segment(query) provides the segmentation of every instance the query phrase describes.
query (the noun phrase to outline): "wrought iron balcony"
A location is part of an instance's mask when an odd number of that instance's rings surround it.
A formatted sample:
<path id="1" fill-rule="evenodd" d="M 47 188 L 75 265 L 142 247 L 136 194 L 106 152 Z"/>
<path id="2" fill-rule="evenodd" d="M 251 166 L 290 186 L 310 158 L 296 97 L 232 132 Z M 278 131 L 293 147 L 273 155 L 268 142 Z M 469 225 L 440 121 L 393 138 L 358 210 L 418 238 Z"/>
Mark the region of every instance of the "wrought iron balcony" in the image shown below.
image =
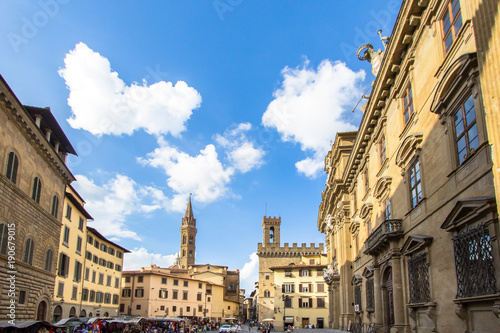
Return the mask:
<path id="1" fill-rule="evenodd" d="M 402 220 L 386 220 L 376 229 L 372 233 L 365 242 L 366 249 L 365 252 L 367 254 L 374 254 L 378 252 L 384 245 L 390 239 L 397 238 L 401 238 L 404 234 L 402 227 Z"/>

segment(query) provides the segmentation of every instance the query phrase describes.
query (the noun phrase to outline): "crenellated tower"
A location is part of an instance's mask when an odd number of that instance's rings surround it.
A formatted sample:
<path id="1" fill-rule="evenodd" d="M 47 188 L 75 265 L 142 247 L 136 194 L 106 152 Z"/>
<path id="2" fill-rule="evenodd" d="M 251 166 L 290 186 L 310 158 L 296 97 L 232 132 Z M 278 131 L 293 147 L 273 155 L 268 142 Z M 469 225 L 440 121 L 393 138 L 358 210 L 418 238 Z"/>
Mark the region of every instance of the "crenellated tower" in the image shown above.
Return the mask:
<path id="1" fill-rule="evenodd" d="M 184 269 L 188 269 L 189 266 L 195 264 L 195 255 L 196 243 L 195 241 L 197 232 L 196 223 L 196 219 L 194 218 L 191 201 L 191 197 L 190 195 L 186 210 L 185 215 L 182 219 L 182 225 L 180 229 L 181 233 L 180 261 L 180 268 Z"/>
<path id="2" fill-rule="evenodd" d="M 280 233 L 281 217 L 275 218 L 277 217 L 268 217 L 264 216 L 262 224 L 263 232 L 263 246 L 275 246 L 280 247 Z"/>

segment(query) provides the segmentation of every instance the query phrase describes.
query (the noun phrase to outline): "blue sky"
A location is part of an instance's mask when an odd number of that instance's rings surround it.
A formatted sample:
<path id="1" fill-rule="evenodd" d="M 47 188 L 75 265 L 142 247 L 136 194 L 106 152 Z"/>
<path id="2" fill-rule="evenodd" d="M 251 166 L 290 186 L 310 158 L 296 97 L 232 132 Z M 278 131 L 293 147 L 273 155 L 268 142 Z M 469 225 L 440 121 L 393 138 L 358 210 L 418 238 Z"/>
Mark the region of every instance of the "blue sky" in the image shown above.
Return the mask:
<path id="1" fill-rule="evenodd" d="M 67 161 L 77 180 L 73 185 L 86 201 L 86 208 L 96 221 L 88 223 L 133 252 L 125 257 L 125 269 L 134 269 L 154 263 L 163 266 L 170 265 L 180 246 L 179 228 L 190 192 L 198 228 L 196 262 L 224 265 L 241 271 L 241 287 L 250 292 L 257 277 L 257 243 L 262 241 L 262 219 L 264 215 L 282 216 L 281 243 L 323 243 L 325 238 L 317 229 L 317 215 L 326 176 L 322 168 L 324 156 L 337 131 L 354 130 L 363 114 L 351 110 L 374 78 L 369 63 L 356 59 L 356 50 L 363 43 L 370 42 L 377 48 L 382 48 L 377 29 L 389 36 L 401 1 L 321 1 L 247 0 L 183 1 L 177 0 L 116 2 L 60 0 L 21 1 L 7 0 L 0 3 L 0 72 L 23 104 L 42 107 L 49 106 L 79 155 Z"/>

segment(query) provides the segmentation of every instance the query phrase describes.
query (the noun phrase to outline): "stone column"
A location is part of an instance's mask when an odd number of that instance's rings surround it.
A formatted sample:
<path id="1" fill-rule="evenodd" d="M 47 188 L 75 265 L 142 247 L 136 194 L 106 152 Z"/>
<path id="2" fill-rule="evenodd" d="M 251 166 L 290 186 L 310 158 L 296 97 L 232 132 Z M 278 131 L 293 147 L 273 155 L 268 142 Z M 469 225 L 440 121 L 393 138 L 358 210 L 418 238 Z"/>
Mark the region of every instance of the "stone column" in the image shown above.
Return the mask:
<path id="1" fill-rule="evenodd" d="M 391 330 L 391 332 L 404 332 L 405 322 L 404 318 L 404 314 L 405 308 L 403 298 L 403 285 L 401 271 L 401 255 L 398 251 L 394 251 L 392 255 L 392 260 L 393 264 L 392 268 L 393 288 L 394 315 L 394 326 L 395 330 Z"/>
<path id="2" fill-rule="evenodd" d="M 334 304 L 334 290 L 333 285 L 331 282 L 326 285 L 328 285 L 329 303 L 329 307 L 328 324 L 328 328 L 332 329 L 333 328 L 334 328 L 335 319 L 334 314 L 335 305 Z"/>
<path id="3" fill-rule="evenodd" d="M 377 327 L 383 326 L 383 319 L 382 296 L 382 289 L 381 282 L 380 267 L 375 257 L 374 260 L 374 276 L 373 274 L 374 280 L 374 295 L 375 317 L 375 323 Z"/>

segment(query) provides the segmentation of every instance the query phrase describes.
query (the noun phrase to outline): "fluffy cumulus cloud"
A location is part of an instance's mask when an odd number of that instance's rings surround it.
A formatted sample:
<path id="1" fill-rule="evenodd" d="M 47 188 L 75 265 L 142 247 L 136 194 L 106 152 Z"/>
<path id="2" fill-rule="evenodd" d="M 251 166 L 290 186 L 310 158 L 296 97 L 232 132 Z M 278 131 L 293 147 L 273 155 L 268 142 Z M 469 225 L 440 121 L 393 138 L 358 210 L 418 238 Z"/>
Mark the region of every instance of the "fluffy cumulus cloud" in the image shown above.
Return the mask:
<path id="1" fill-rule="evenodd" d="M 216 141 L 227 151 L 228 163 L 223 163 L 213 143 L 206 145 L 198 154 L 193 156 L 181 151 L 169 143 L 162 137 L 158 138 L 159 147 L 145 157 L 137 159 L 141 164 L 163 169 L 167 176 L 167 184 L 174 193 L 170 201 L 170 209 L 177 211 L 183 211 L 189 194 L 193 194 L 195 200 L 201 203 L 209 203 L 230 194 L 229 184 L 237 172 L 245 173 L 260 166 L 265 153 L 262 149 L 254 147 L 245 134 L 251 128 L 251 124 L 239 124 L 234 129 L 226 131 L 223 135 L 216 135 Z"/>
<path id="2" fill-rule="evenodd" d="M 258 280 L 258 275 L 259 259 L 256 251 L 249 256 L 250 260 L 244 264 L 243 268 L 240 271 L 240 279 L 241 283 L 240 288 L 245 289 L 247 293 L 246 297 L 250 295 L 248 294 L 255 289 L 255 284 Z"/>
<path id="3" fill-rule="evenodd" d="M 117 175 L 113 178 L 108 180 L 105 184 L 99 185 L 92 180 L 82 175 L 76 175 L 77 182 L 73 185 L 86 201 L 85 208 L 92 216 L 95 222 L 90 222 L 89 225 L 95 227 L 104 235 L 112 240 L 118 240 L 122 238 L 129 238 L 141 240 L 140 236 L 135 232 L 128 229 L 126 223 L 128 217 L 135 213 L 141 213 L 146 214 L 157 209 L 164 208 L 168 201 L 161 191 L 150 187 L 141 186 L 127 176 L 121 175 Z M 142 203 L 148 201 L 148 206 Z"/>
<path id="4" fill-rule="evenodd" d="M 150 262 L 160 267 L 168 267 L 172 265 L 175 260 L 176 254 L 167 255 L 163 255 L 158 253 L 150 253 L 146 248 L 140 247 L 142 248 L 134 248 L 131 253 L 127 253 L 124 257 L 124 266 L 123 270 L 140 270 L 141 267 L 149 266 Z"/>
<path id="5" fill-rule="evenodd" d="M 225 131 L 223 135 L 216 135 L 216 142 L 226 149 L 228 160 L 234 168 L 242 173 L 246 173 L 256 168 L 260 167 L 263 163 L 263 159 L 265 152 L 260 148 L 255 147 L 253 143 L 248 140 L 246 133 L 252 129 L 251 123 L 242 123 L 233 128 Z"/>
<path id="6" fill-rule="evenodd" d="M 74 49 L 67 54 L 64 60 L 65 67 L 59 70 L 59 74 L 65 81 L 70 92 L 68 102 L 73 114 L 68 121 L 73 128 L 86 130 L 93 134 L 98 136 L 106 134 L 117 135 L 126 134 L 131 135 L 135 130 L 143 129 L 150 134 L 157 135 L 169 133 L 176 136 L 185 130 L 185 124 L 194 110 L 201 105 L 201 95 L 194 89 L 181 80 L 175 83 L 162 81 L 149 85 L 144 80 L 141 85 L 134 83 L 128 86 L 118 77 L 118 73 L 112 70 L 108 59 L 91 49 L 85 44 L 80 42 Z"/>
<path id="7" fill-rule="evenodd" d="M 300 144 L 302 151 L 311 152 L 313 156 L 296 163 L 297 170 L 309 177 L 316 177 L 322 168 L 322 162 L 329 147 L 330 140 L 334 140 L 336 132 L 356 130 L 356 127 L 345 120 L 344 112 L 351 109 L 362 93 L 359 86 L 366 76 L 364 71 L 354 72 L 343 63 L 323 60 L 317 69 L 310 68 L 307 60 L 302 67 L 292 68 L 287 67 L 282 70 L 283 80 L 281 87 L 274 91 L 273 95 L 274 99 L 268 106 L 262 118 L 262 122 L 264 126 L 276 129 L 281 135 L 282 140 Z"/>

